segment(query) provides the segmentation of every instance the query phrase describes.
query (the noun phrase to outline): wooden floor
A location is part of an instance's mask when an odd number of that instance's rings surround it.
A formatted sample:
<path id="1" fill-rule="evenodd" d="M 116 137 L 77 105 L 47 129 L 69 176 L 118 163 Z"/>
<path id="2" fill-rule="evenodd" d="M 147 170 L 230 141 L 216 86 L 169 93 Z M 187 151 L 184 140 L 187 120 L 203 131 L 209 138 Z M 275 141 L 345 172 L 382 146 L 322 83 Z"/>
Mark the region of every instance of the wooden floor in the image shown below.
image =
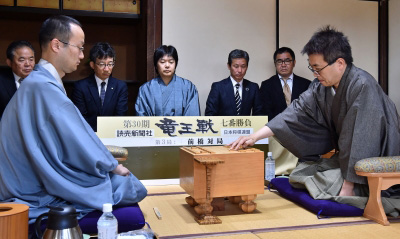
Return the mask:
<path id="1" fill-rule="evenodd" d="M 222 224 L 214 225 L 198 225 L 194 220 L 195 214 L 193 208 L 186 204 L 184 199 L 188 195 L 177 185 L 169 185 L 165 186 L 147 186 L 149 196 L 139 203 L 147 221 L 155 233 L 157 233 L 160 239 L 175 238 L 246 239 L 305 238 L 369 238 L 400 238 L 400 219 L 391 219 L 391 225 L 386 227 L 362 217 L 339 217 L 324 219 L 318 219 L 316 215 L 283 198 L 277 193 L 266 190 L 263 195 L 259 195 L 255 202 L 258 204 L 256 211 L 250 214 L 243 213 L 235 204 L 225 203 L 225 210 L 213 213 L 222 220 Z M 162 216 L 161 220 L 156 217 L 154 213 L 153 207 L 159 208 Z"/>

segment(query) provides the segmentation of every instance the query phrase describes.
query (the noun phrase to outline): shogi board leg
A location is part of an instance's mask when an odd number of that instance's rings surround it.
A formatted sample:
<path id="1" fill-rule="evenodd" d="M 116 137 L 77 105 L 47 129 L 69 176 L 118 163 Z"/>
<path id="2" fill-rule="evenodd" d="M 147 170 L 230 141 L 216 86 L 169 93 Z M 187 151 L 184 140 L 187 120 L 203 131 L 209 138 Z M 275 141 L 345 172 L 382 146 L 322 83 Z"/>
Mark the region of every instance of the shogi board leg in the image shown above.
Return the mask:
<path id="1" fill-rule="evenodd" d="M 225 201 L 223 197 L 217 197 L 219 198 L 214 198 L 211 203 L 212 207 L 213 207 L 213 211 L 225 211 Z"/>
<path id="2" fill-rule="evenodd" d="M 211 200 L 213 199 L 197 199 L 196 201 L 200 204 L 198 205 L 194 208 L 196 212 L 199 216 L 195 218 L 196 222 L 197 222 L 201 225 L 214 224 L 220 224 L 223 222 L 216 216 L 212 215 L 212 211 L 213 207 L 211 205 Z"/>
<path id="3" fill-rule="evenodd" d="M 255 194 L 253 195 L 249 195 L 241 196 L 241 198 L 244 202 L 239 203 L 239 207 L 241 208 L 243 212 L 249 213 L 253 212 L 256 208 L 257 204 L 252 201 L 258 196 Z"/>
<path id="4" fill-rule="evenodd" d="M 213 207 L 213 211 L 224 211 L 225 209 L 225 203 L 224 198 L 220 197 L 222 198 L 214 198 L 211 203 L 212 207 Z M 193 197 L 189 196 L 185 198 L 185 200 L 187 203 L 189 205 L 193 207 L 199 205 Z M 240 197 L 239 198 L 240 200 Z"/>
<path id="5" fill-rule="evenodd" d="M 194 207 L 198 205 L 198 204 L 193 197 L 189 196 L 185 198 L 185 200 L 190 206 Z"/>
<path id="6" fill-rule="evenodd" d="M 229 201 L 234 204 L 236 204 L 240 203 L 242 199 L 241 200 L 241 196 L 231 196 L 227 198 L 229 199 Z"/>
<path id="7" fill-rule="evenodd" d="M 386 226 L 390 225 L 390 224 L 384 211 L 381 200 L 382 180 L 384 180 L 380 177 L 368 177 L 369 192 L 370 194 L 366 207 L 365 207 L 363 216 L 367 218 L 375 221 L 381 224 Z"/>

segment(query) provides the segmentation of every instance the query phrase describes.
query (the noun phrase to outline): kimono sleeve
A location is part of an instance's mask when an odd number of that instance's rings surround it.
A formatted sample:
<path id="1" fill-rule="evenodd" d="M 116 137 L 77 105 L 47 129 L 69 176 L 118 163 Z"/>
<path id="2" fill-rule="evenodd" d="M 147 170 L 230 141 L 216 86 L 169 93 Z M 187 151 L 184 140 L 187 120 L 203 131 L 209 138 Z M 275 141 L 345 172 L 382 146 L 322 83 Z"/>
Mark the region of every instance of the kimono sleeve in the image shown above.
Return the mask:
<path id="1" fill-rule="evenodd" d="M 347 180 L 357 183 L 366 184 L 365 178 L 356 175 L 354 168 L 355 163 L 362 159 L 372 157 L 398 155 L 399 149 L 399 138 L 398 119 L 397 112 L 393 104 L 384 94 L 377 84 L 366 81 L 358 80 L 348 87 L 352 90 L 346 94 L 347 112 L 340 126 L 339 138 L 338 142 L 339 148 L 339 161 L 343 177 Z"/>
<path id="2" fill-rule="evenodd" d="M 187 102 L 183 112 L 183 116 L 200 116 L 200 109 L 198 93 L 195 85 L 190 82 L 189 81 L 186 88 L 187 92 Z"/>
<path id="3" fill-rule="evenodd" d="M 151 98 L 146 96 L 151 94 L 149 87 L 148 88 L 146 83 L 145 85 L 141 86 L 139 90 L 139 93 L 136 100 L 135 107 L 136 112 L 136 116 L 154 116 L 151 106 Z"/>
<path id="4" fill-rule="evenodd" d="M 278 115 L 267 124 L 271 129 L 275 136 L 281 144 L 297 157 L 302 158 L 323 154 L 334 148 L 330 135 L 330 125 L 326 115 L 323 113 L 326 111 L 325 98 L 325 92 L 319 84 L 313 84 L 313 87 L 311 87 L 306 91 L 287 108 L 282 113 Z"/>

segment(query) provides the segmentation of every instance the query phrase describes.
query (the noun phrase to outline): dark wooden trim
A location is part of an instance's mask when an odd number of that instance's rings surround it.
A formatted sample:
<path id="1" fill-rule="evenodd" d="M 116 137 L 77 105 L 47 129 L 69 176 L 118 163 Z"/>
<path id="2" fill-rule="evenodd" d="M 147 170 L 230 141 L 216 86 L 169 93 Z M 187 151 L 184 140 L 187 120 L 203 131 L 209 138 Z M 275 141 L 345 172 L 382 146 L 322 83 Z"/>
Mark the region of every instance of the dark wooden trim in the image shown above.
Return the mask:
<path id="1" fill-rule="evenodd" d="M 156 74 L 154 69 L 153 60 L 154 50 L 162 44 L 162 0 L 149 0 L 144 2 L 148 5 L 143 8 L 147 11 L 146 15 L 147 27 L 147 81 L 151 80 L 151 79 L 155 78 Z"/>
<path id="2" fill-rule="evenodd" d="M 279 22 L 279 0 L 276 0 L 276 50 L 280 49 L 279 48 L 279 27 L 280 29 Z"/>
<path id="3" fill-rule="evenodd" d="M 388 7 L 388 0 L 379 0 L 379 7 L 378 21 L 379 23 L 378 28 L 379 36 L 378 40 L 378 44 L 379 50 L 378 48 L 379 61 L 378 76 L 379 74 L 378 81 L 379 83 L 385 93 L 388 94 L 388 75 L 389 69 L 388 65 L 389 61 L 388 56 L 389 46 L 388 48 L 389 42 L 389 34 L 388 30 L 389 26 Z"/>
<path id="4" fill-rule="evenodd" d="M 112 18 L 139 19 L 141 15 L 140 14 L 124 13 L 102 12 L 97 11 L 75 10 L 67 10 L 60 8 L 61 9 L 39 8 L 34 7 L 10 6 L 0 6 L 0 13 L 15 13 L 34 14 L 38 14 L 57 15 L 62 14 L 60 15 L 78 16 L 82 16 Z"/>

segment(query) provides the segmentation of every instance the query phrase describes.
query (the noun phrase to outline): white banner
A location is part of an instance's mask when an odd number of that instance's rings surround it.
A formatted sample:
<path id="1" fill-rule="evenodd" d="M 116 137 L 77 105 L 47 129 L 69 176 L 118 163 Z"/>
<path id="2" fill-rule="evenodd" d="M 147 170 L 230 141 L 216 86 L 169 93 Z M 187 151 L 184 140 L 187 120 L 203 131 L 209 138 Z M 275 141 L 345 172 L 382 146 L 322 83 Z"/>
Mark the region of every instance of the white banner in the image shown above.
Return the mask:
<path id="1" fill-rule="evenodd" d="M 185 116 L 179 116 L 175 117 L 169 116 L 161 117 L 98 117 L 98 130 L 97 134 L 105 145 L 117 145 L 123 147 L 169 146 L 199 146 L 203 145 L 207 146 L 214 145 L 225 145 L 231 143 L 239 137 L 248 135 L 256 131 L 262 127 L 267 123 L 268 116 Z M 257 144 L 268 144 L 268 139 L 264 139 L 257 142 Z"/>

